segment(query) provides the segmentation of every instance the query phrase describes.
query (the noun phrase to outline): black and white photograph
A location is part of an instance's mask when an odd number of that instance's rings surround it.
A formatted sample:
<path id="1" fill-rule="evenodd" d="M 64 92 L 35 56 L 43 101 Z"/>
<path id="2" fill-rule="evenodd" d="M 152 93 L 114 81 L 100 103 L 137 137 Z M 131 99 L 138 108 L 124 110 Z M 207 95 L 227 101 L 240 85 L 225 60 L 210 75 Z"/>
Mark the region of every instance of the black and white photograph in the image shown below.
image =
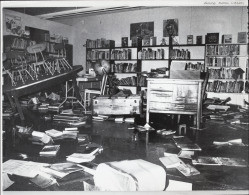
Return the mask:
<path id="1" fill-rule="evenodd" d="M 213 1 L 209 0 L 175 1 L 130 1 L 108 0 L 98 1 L 77 0 L 73 1 L 1 1 L 1 8 L 1 140 L 1 194 L 65 194 L 72 193 L 76 194 L 127 193 L 143 192 L 143 194 L 248 194 L 249 190 L 249 135 L 249 114 L 248 5 L 246 0 L 229 0 Z"/>

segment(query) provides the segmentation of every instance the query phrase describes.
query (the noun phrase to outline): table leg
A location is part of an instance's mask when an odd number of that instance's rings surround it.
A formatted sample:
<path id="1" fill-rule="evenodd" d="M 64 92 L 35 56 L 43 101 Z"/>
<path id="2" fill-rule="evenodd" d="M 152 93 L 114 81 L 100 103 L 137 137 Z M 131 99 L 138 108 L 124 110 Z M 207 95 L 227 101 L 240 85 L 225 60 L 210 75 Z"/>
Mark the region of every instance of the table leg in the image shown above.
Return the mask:
<path id="1" fill-rule="evenodd" d="M 14 112 L 16 108 L 15 109 L 15 105 L 12 99 L 11 95 L 7 94 L 6 94 L 9 101 Z"/>
<path id="2" fill-rule="evenodd" d="M 20 116 L 21 120 L 24 121 L 24 115 L 20 104 L 17 96 L 14 95 L 14 98 L 16 106 Z"/>

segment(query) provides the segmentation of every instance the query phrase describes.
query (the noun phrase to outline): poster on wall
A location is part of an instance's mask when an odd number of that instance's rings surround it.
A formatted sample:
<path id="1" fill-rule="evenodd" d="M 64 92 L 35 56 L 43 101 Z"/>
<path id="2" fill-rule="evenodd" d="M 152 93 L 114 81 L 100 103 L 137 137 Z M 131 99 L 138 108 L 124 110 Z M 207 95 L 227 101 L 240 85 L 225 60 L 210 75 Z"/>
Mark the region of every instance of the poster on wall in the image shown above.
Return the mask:
<path id="1" fill-rule="evenodd" d="M 21 35 L 23 32 L 21 20 L 21 17 L 17 16 L 13 16 L 13 15 L 6 14 L 5 16 L 6 30 L 8 32 L 15 35 Z"/>
<path id="2" fill-rule="evenodd" d="M 178 36 L 178 19 L 170 19 L 166 20 L 163 20 L 163 37 L 176 36 Z"/>
<path id="3" fill-rule="evenodd" d="M 146 38 L 153 37 L 154 35 L 154 22 L 144 22 L 140 23 L 132 23 L 130 26 L 130 38 L 131 40 L 138 37 L 143 38 L 141 39 Z"/>

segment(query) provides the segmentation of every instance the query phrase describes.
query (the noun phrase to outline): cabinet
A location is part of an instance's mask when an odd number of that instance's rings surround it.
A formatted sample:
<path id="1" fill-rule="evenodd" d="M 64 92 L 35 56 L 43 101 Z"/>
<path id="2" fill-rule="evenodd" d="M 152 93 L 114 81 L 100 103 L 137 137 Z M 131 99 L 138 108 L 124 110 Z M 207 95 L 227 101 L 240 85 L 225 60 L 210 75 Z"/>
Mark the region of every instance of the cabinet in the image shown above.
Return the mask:
<path id="1" fill-rule="evenodd" d="M 248 62 L 247 55 L 248 49 L 246 44 L 206 44 L 205 59 L 206 71 L 209 72 L 209 81 L 206 89 L 207 91 L 208 97 L 215 97 L 224 98 L 231 97 L 231 103 L 239 104 L 243 104 L 243 100 L 248 92 L 248 85 L 247 70 Z"/>
<path id="2" fill-rule="evenodd" d="M 197 129 L 201 128 L 200 127 L 200 123 L 202 112 L 201 106 L 202 102 L 201 94 L 202 80 L 190 80 L 174 79 L 152 78 L 147 79 L 148 84 L 147 89 L 147 98 L 146 121 L 148 125 L 149 123 L 150 113 L 158 113 L 175 114 L 182 115 L 180 114 L 191 115 L 195 115 L 196 119 Z"/>

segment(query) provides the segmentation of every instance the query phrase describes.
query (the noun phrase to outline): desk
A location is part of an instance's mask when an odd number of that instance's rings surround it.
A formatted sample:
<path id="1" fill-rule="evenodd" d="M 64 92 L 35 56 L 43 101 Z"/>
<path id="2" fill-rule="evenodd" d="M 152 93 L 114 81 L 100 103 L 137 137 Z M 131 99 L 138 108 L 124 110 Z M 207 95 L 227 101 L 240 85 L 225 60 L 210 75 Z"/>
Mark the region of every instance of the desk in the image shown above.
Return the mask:
<path id="1" fill-rule="evenodd" d="M 78 88 L 76 83 L 76 79 L 77 73 L 81 71 L 83 69 L 81 65 L 76 65 L 78 66 L 73 66 L 73 69 L 67 72 L 62 73 L 57 75 L 48 77 L 44 77 L 37 81 L 31 81 L 24 85 L 14 86 L 10 85 L 12 84 L 7 84 L 3 86 L 3 92 L 8 98 L 13 109 L 16 107 L 20 115 L 21 120 L 24 120 L 24 117 L 21 106 L 19 102 L 19 97 L 27 95 L 38 92 L 47 88 L 53 86 L 60 84 L 64 82 L 72 79 L 73 83 L 73 86 L 75 90 L 76 96 L 77 99 L 80 100 L 80 97 Z M 14 102 L 13 103 L 12 97 L 14 98 Z"/>
<path id="2" fill-rule="evenodd" d="M 147 99 L 146 124 L 149 124 L 149 113 L 164 113 L 182 115 L 180 114 L 192 115 L 196 115 L 197 122 L 196 122 L 198 130 L 200 128 L 201 112 L 201 92 L 202 80 L 194 80 L 172 79 L 152 78 L 148 78 Z"/>

